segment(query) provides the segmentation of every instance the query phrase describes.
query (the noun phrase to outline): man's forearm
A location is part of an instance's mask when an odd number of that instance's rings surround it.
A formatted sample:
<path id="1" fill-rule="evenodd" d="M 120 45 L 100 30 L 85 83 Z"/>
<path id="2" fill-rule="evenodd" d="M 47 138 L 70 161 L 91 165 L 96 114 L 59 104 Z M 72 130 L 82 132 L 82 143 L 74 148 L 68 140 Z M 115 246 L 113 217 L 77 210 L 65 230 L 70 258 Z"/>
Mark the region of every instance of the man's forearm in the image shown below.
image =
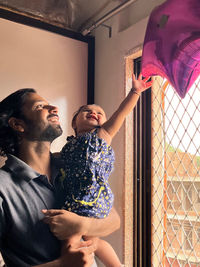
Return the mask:
<path id="1" fill-rule="evenodd" d="M 114 208 L 112 208 L 110 214 L 106 218 L 100 219 L 82 216 L 76 214 L 65 210 L 46 210 L 42 212 L 45 214 L 45 218 L 43 221 L 48 224 L 52 233 L 60 240 L 65 240 L 74 235 L 88 236 L 97 237 L 101 237 L 106 236 L 117 230 L 120 226 L 120 219 L 118 214 Z"/>
<path id="2" fill-rule="evenodd" d="M 106 236 L 119 229 L 120 225 L 120 218 L 118 214 L 114 208 L 113 207 L 110 213 L 107 217 L 103 219 L 89 218 L 85 218 L 86 222 L 84 223 L 85 227 L 86 234 L 84 235 L 91 236 L 96 236 L 101 237 Z"/>

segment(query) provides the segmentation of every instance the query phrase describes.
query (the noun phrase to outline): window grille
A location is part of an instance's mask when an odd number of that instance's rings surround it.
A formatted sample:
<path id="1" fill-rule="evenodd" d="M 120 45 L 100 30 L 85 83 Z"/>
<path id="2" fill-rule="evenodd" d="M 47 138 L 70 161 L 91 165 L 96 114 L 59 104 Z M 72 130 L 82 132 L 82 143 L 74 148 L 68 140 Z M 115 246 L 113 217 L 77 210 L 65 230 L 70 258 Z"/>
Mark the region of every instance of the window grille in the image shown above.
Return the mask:
<path id="1" fill-rule="evenodd" d="M 152 203 L 151 220 L 152 226 L 151 233 L 152 237 L 151 258 L 151 266 L 158 267 L 177 267 L 181 266 L 190 267 L 200 267 L 200 77 L 186 95 L 184 99 L 180 99 L 178 95 L 165 79 L 155 77 L 152 90 L 152 176 L 152 192 Z"/>

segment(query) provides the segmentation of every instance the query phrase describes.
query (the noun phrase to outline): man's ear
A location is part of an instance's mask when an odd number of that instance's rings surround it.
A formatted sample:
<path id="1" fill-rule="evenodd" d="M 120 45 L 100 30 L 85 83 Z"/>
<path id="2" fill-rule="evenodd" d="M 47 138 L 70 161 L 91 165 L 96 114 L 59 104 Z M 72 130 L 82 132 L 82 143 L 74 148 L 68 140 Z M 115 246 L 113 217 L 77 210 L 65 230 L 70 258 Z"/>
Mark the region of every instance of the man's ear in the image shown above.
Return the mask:
<path id="1" fill-rule="evenodd" d="M 24 133 L 24 121 L 20 119 L 14 118 L 16 117 L 11 117 L 8 121 L 9 126 L 15 131 L 18 132 L 22 133 L 23 131 Z"/>

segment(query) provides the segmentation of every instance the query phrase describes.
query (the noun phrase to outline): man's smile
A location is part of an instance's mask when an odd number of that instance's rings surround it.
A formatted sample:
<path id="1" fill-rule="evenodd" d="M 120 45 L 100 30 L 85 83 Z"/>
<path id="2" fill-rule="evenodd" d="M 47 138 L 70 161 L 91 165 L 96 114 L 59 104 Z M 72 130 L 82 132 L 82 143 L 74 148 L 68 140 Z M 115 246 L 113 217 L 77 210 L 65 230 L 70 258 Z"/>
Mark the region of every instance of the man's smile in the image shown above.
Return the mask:
<path id="1" fill-rule="evenodd" d="M 59 122 L 59 116 L 56 114 L 52 114 L 48 116 L 47 119 L 52 122 Z"/>

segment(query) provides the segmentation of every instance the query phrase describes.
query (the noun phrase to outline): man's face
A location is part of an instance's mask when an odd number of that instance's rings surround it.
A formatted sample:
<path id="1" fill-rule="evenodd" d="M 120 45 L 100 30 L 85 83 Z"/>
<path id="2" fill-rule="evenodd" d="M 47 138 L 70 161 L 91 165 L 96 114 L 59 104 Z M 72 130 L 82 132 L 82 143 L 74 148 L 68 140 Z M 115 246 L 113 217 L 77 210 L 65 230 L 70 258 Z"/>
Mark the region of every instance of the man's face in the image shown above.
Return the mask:
<path id="1" fill-rule="evenodd" d="M 30 93 L 26 96 L 25 101 L 25 103 L 22 108 L 23 118 L 22 118 L 25 124 L 23 137 L 30 141 L 47 141 L 51 142 L 56 138 L 62 134 L 62 129 L 59 122 L 58 111 L 57 107 L 48 104 L 48 102 L 36 93 Z"/>

